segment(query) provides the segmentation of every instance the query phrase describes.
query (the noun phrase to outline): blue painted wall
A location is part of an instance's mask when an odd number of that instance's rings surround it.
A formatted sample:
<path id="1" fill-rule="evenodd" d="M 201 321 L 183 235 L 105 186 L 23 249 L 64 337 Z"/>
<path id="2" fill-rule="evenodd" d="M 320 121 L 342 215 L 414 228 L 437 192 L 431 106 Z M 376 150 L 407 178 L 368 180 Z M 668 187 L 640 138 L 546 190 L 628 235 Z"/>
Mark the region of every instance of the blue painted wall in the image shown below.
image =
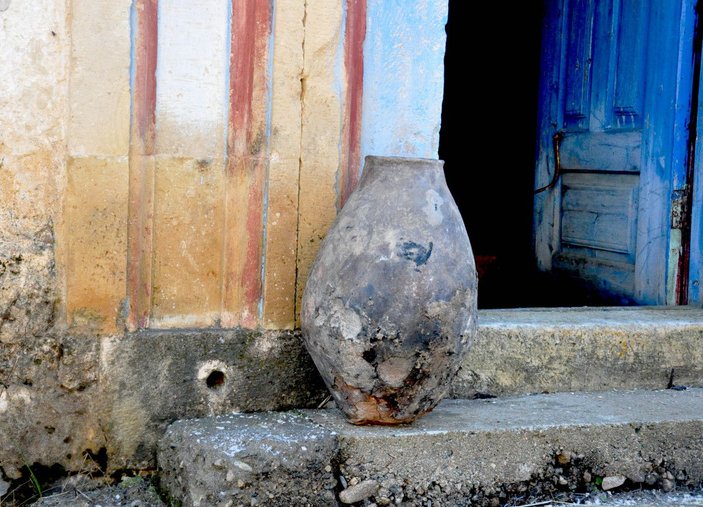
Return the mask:
<path id="1" fill-rule="evenodd" d="M 364 48 L 364 79 L 361 140 L 361 161 L 365 155 L 399 156 L 437 158 L 443 94 L 444 70 L 444 57 L 446 41 L 445 27 L 447 19 L 447 0 L 421 0 L 410 4 L 406 1 L 396 0 L 367 0 L 367 27 Z"/>

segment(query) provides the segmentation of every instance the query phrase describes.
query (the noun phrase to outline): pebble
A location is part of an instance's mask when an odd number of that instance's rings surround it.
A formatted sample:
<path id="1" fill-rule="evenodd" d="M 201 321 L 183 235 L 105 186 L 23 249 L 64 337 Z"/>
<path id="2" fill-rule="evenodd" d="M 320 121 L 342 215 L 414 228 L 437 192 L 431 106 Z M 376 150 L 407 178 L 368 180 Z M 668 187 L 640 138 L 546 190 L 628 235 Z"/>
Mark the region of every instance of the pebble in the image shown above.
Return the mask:
<path id="1" fill-rule="evenodd" d="M 615 475 L 613 476 L 608 476 L 603 478 L 602 485 L 602 490 L 607 491 L 616 488 L 620 486 L 625 482 L 626 478 L 621 475 Z"/>
<path id="2" fill-rule="evenodd" d="M 366 480 L 350 486 L 339 493 L 339 498 L 342 503 L 347 504 L 351 504 L 359 502 L 375 495 L 379 488 L 378 482 L 374 480 Z"/>
<path id="3" fill-rule="evenodd" d="M 564 465 L 570 463 L 572 456 L 570 452 L 566 451 L 563 451 L 558 454 L 557 455 L 557 460 L 559 464 Z"/>
<path id="4" fill-rule="evenodd" d="M 0 478 L 0 497 L 6 494 L 10 487 L 10 483 L 5 481 Z"/>
<path id="5" fill-rule="evenodd" d="M 252 472 L 253 468 L 251 466 L 244 462 L 240 460 L 233 460 L 232 463 L 233 465 L 242 470 L 248 472 Z"/>

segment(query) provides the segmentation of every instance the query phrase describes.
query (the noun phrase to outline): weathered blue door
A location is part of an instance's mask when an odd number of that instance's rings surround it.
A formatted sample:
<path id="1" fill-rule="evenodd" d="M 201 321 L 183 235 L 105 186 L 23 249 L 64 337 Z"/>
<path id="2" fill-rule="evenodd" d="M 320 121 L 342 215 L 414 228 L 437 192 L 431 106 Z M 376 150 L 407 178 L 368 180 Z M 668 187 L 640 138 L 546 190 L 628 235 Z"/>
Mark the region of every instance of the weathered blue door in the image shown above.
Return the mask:
<path id="1" fill-rule="evenodd" d="M 535 250 L 539 269 L 579 278 L 600 292 L 624 303 L 653 304 L 676 304 L 681 237 L 676 208 L 685 182 L 693 64 L 694 0 L 547 0 L 540 91 L 540 132 L 536 170 L 535 219 Z"/>

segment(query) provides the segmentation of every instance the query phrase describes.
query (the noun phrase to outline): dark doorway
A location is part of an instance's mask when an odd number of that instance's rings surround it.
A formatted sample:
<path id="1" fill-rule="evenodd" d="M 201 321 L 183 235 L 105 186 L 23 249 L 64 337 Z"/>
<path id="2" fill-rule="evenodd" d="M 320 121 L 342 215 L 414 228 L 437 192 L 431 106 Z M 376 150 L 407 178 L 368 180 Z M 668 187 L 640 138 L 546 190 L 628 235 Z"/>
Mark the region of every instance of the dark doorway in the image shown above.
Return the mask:
<path id="1" fill-rule="evenodd" d="M 546 290 L 541 296 L 534 293 L 533 285 L 525 285 L 535 277 L 531 238 L 537 116 L 540 45 L 544 8 L 541 1 L 505 3 L 497 2 L 468 2 L 464 0 L 449 0 L 445 62 L 445 87 L 439 150 L 439 158 L 445 161 L 445 172 L 449 187 L 461 211 L 472 245 L 479 273 L 479 304 L 482 308 L 549 305 Z"/>
<path id="2" fill-rule="evenodd" d="M 478 303 L 480 308 L 543 307 L 623 305 L 628 303 L 594 289 L 575 276 L 540 272 L 536 269 L 532 235 L 534 180 L 538 118 L 538 96 L 542 34 L 547 0 L 536 0 L 510 4 L 491 2 L 468 2 L 464 0 L 449 0 L 445 62 L 445 86 L 439 149 L 439 158 L 445 161 L 445 173 L 449 187 L 460 209 L 471 241 L 479 275 Z"/>

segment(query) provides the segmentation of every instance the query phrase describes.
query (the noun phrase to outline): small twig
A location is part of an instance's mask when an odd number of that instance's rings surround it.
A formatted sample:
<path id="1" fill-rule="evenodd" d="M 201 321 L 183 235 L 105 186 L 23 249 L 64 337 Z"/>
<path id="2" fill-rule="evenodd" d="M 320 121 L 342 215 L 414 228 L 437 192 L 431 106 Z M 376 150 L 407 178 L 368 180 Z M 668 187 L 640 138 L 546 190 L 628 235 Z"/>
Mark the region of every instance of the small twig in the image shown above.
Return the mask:
<path id="1" fill-rule="evenodd" d="M 72 492 L 70 491 L 60 491 L 62 492 L 54 493 L 50 493 L 46 496 L 56 497 L 61 496 L 68 495 Z"/>
<path id="2" fill-rule="evenodd" d="M 74 488 L 76 492 L 83 496 L 84 497 L 88 500 L 91 501 L 91 498 L 78 489 L 76 488 Z"/>
<path id="3" fill-rule="evenodd" d="M 26 481 L 18 485 L 13 489 L 7 492 L 4 496 L 4 498 L 8 498 L 12 495 L 14 499 L 14 494 L 24 486 L 30 482 L 29 480 Z M 0 501 L 0 505 L 1 507 L 4 503 L 1 498 Z"/>
<path id="4" fill-rule="evenodd" d="M 331 395 L 328 395 L 318 406 L 318 407 L 316 408 L 321 409 L 331 400 Z"/>
<path id="5" fill-rule="evenodd" d="M 88 459 L 90 457 L 88 453 L 86 452 L 84 452 L 83 456 L 83 460 L 81 464 L 80 471 L 80 472 L 84 472 L 86 470 L 85 466 Z M 89 477 L 93 478 L 92 477 L 89 472 Z"/>

